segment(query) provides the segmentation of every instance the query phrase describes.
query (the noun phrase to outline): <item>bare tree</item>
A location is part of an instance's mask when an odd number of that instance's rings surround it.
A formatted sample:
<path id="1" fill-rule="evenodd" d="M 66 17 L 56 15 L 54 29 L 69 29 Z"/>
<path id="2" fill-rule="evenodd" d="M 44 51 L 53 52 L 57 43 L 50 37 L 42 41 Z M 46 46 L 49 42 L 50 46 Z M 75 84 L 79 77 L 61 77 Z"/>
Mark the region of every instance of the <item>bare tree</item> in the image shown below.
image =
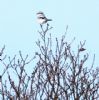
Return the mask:
<path id="1" fill-rule="evenodd" d="M 28 56 L 28 54 L 24 59 L 21 52 L 19 52 L 20 58 L 21 59 L 16 59 L 16 56 L 12 59 L 9 58 L 9 63 L 6 65 L 2 59 L 0 60 L 6 67 L 2 75 L 0 76 L 1 82 L 2 87 L 0 92 L 3 100 L 98 100 L 99 98 L 99 68 L 93 68 L 94 66 L 95 56 L 93 57 L 93 61 L 90 67 L 86 65 L 89 55 L 90 54 L 86 53 L 85 42 L 80 42 L 79 46 L 78 44 L 77 52 L 73 52 L 72 48 L 72 44 L 74 40 L 74 38 L 69 44 L 65 39 L 67 34 L 63 35 L 60 41 L 56 38 L 56 40 L 54 43 L 52 40 L 51 34 L 49 32 L 52 28 L 47 24 L 46 28 L 42 27 L 44 26 L 39 26 L 41 27 L 41 31 L 39 31 L 40 36 L 41 38 L 36 43 L 40 51 L 35 53 L 35 57 L 29 60 L 27 60 Z M 25 70 L 25 66 L 32 62 L 36 56 L 37 62 L 30 77 Z M 18 78 L 18 84 L 16 84 L 11 75 L 10 76 L 9 68 L 14 70 Z M 7 85 L 6 82 L 2 83 L 3 76 L 6 72 L 7 74 L 10 86 L 10 89 L 7 89 Z M 1 51 L 1 56 L 2 56 L 4 48 Z M 53 43 L 56 45 L 53 49 Z M 13 90 L 14 94 L 11 94 Z M 67 33 L 67 27 L 66 29 L 66 33 Z"/>

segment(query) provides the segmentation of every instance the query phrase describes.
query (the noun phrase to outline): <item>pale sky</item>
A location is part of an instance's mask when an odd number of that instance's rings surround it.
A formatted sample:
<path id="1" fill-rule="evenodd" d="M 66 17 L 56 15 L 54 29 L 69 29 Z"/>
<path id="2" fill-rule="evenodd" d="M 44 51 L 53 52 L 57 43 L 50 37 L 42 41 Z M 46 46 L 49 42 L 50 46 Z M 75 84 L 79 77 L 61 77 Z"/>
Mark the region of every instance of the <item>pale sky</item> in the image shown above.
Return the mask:
<path id="1" fill-rule="evenodd" d="M 37 50 L 35 42 L 39 37 L 39 35 L 37 31 L 39 30 L 39 26 L 36 20 L 36 13 L 39 11 L 43 11 L 47 17 L 48 17 L 54 20 L 51 23 L 50 21 L 50 25 L 54 27 L 52 31 L 51 32 L 53 37 L 59 37 L 66 32 L 65 31 L 67 24 L 69 27 L 67 36 L 69 40 L 74 39 L 72 38 L 76 37 L 75 43 L 73 44 L 78 45 L 80 41 L 86 40 L 86 48 L 88 51 L 91 57 L 90 62 L 92 62 L 92 58 L 93 54 L 96 54 L 96 65 L 98 64 L 99 54 L 99 45 L 98 47 L 99 39 L 99 35 L 98 37 L 99 31 L 99 0 L 0 0 L 0 49 L 4 44 L 6 47 L 5 53 L 6 51 L 7 55 L 9 55 L 14 56 L 12 55 L 18 54 L 19 49 L 20 50 L 25 54 L 33 55 L 36 50 Z"/>

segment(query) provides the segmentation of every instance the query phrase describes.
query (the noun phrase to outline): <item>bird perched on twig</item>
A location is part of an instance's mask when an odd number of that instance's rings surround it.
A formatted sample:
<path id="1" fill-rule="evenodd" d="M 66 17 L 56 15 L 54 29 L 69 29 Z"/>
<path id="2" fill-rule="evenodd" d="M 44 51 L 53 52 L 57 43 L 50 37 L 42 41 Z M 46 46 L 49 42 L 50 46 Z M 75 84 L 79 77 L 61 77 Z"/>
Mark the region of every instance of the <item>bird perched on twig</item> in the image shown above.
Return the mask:
<path id="1" fill-rule="evenodd" d="M 52 19 L 48 19 L 44 14 L 44 13 L 40 11 L 40 12 L 37 13 L 37 20 L 40 25 L 47 23 L 48 21 L 52 21 Z"/>

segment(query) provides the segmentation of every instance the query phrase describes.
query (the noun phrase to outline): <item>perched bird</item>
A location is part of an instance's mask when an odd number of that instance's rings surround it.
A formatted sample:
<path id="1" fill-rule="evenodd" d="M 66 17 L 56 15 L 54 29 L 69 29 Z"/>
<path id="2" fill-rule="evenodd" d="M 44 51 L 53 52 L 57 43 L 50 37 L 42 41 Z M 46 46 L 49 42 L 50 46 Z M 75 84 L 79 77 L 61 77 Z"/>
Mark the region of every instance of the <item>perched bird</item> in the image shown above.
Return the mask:
<path id="1" fill-rule="evenodd" d="M 52 19 L 48 19 L 44 14 L 44 13 L 40 11 L 40 12 L 37 13 L 37 19 L 38 23 L 42 25 L 43 24 L 47 23 L 48 21 L 52 21 Z"/>

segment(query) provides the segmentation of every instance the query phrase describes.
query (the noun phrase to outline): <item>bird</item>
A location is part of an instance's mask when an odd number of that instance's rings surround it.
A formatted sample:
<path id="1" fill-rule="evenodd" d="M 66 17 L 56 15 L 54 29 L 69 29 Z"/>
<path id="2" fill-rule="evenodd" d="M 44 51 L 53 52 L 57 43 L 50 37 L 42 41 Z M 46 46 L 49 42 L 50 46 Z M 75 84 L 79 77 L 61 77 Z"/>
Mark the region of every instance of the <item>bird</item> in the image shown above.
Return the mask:
<path id="1" fill-rule="evenodd" d="M 48 21 L 52 21 L 52 19 L 48 19 L 42 11 L 39 11 L 37 14 L 37 20 L 40 25 L 42 25 L 48 22 Z"/>

